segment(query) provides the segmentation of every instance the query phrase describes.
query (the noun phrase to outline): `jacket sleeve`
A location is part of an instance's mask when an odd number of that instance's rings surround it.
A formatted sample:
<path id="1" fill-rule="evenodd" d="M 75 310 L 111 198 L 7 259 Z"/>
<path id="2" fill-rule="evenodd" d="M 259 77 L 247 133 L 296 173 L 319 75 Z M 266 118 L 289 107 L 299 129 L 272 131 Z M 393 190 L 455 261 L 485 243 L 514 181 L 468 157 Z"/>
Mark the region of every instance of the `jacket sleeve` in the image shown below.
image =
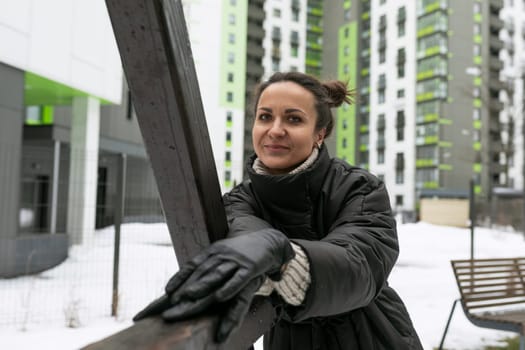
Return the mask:
<path id="1" fill-rule="evenodd" d="M 395 221 L 392 215 L 387 192 L 384 183 L 362 170 L 356 170 L 341 176 L 334 176 L 341 181 L 334 185 L 326 195 L 331 198 L 328 202 L 341 203 L 327 235 L 321 241 L 312 241 L 296 239 L 292 241 L 304 248 L 310 262 L 311 282 L 303 304 L 298 307 L 290 308 L 287 313 L 291 320 L 295 322 L 311 317 L 335 315 L 366 306 L 375 298 L 386 284 L 387 278 L 397 259 L 399 251 Z M 334 200 L 333 196 L 344 196 Z"/>

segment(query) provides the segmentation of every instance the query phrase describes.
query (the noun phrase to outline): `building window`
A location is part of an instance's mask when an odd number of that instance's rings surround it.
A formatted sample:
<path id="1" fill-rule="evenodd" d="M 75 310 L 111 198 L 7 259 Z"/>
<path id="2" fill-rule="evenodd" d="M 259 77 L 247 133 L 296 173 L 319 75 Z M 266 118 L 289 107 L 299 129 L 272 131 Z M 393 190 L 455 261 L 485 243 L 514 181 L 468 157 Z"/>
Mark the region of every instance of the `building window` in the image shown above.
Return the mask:
<path id="1" fill-rule="evenodd" d="M 395 205 L 398 206 L 403 206 L 403 196 L 401 195 L 396 195 L 395 200 Z"/>
<path id="2" fill-rule="evenodd" d="M 344 37 L 347 38 L 348 38 L 349 34 L 349 29 L 347 26 L 344 30 Z"/>
<path id="3" fill-rule="evenodd" d="M 406 56 L 405 49 L 403 48 L 399 48 L 397 54 L 397 70 L 398 78 L 401 78 L 405 76 L 405 68 Z"/>
<path id="4" fill-rule="evenodd" d="M 227 111 L 226 116 L 226 120 L 227 124 L 231 124 L 233 120 L 233 116 L 231 111 Z"/>
<path id="5" fill-rule="evenodd" d="M 347 148 L 347 140 L 348 139 L 344 138 L 342 140 L 342 148 L 345 149 Z"/>
<path id="6" fill-rule="evenodd" d="M 276 8 L 274 8 L 273 11 L 273 17 L 280 18 L 281 16 L 281 10 Z"/>
<path id="7" fill-rule="evenodd" d="M 278 72 L 280 69 L 280 60 L 275 58 L 272 58 L 272 69 L 274 72 Z"/>
<path id="8" fill-rule="evenodd" d="M 225 154 L 225 160 L 226 162 L 230 162 L 231 160 L 231 153 L 230 151 L 226 151 Z"/>
<path id="9" fill-rule="evenodd" d="M 379 52 L 379 63 L 384 63 L 386 60 L 386 50 L 382 49 Z"/>
<path id="10" fill-rule="evenodd" d="M 235 54 L 232 52 L 228 52 L 228 56 L 227 57 L 228 63 L 233 64 L 235 61 Z"/>
<path id="11" fill-rule="evenodd" d="M 296 44 L 291 44 L 291 56 L 294 57 L 298 57 L 298 45 Z"/>
<path id="12" fill-rule="evenodd" d="M 231 145 L 232 138 L 232 134 L 231 131 L 227 131 L 226 134 L 226 145 L 229 146 Z"/>
<path id="13" fill-rule="evenodd" d="M 400 98 L 404 98 L 405 96 L 405 91 L 404 89 L 401 89 L 397 90 L 397 97 Z"/>
<path id="14" fill-rule="evenodd" d="M 404 182 L 404 170 L 402 169 L 398 169 L 400 170 L 396 170 L 396 176 L 395 180 L 396 184 L 403 184 Z"/>
<path id="15" fill-rule="evenodd" d="M 231 92 L 227 92 L 227 97 L 226 95 L 227 102 L 233 102 L 233 93 Z"/>
<path id="16" fill-rule="evenodd" d="M 228 21 L 230 25 L 234 25 L 236 21 L 236 19 L 235 14 L 229 14 L 228 19 Z"/>
<path id="17" fill-rule="evenodd" d="M 378 149 L 377 152 L 377 163 L 380 164 L 384 164 L 385 158 L 385 156 L 384 149 Z"/>
<path id="18" fill-rule="evenodd" d="M 299 15 L 300 13 L 298 9 L 292 9 L 292 21 L 297 22 L 299 21 Z"/>
<path id="19" fill-rule="evenodd" d="M 397 141 L 403 141 L 404 139 L 404 133 L 405 119 L 405 115 L 403 110 L 401 110 L 397 112 L 396 123 L 396 137 Z"/>
<path id="20" fill-rule="evenodd" d="M 343 130 L 346 130 L 348 126 L 348 122 L 347 119 L 342 119 L 342 126 Z"/>
<path id="21" fill-rule="evenodd" d="M 290 71 L 294 72 L 298 71 L 298 67 L 296 66 L 292 66 L 294 65 L 290 66 Z"/>
<path id="22" fill-rule="evenodd" d="M 402 37 L 404 36 L 406 31 L 405 28 L 405 21 L 400 21 L 402 22 L 398 22 L 398 37 Z"/>
<path id="23" fill-rule="evenodd" d="M 378 90 L 378 103 L 380 104 L 384 104 L 385 102 L 385 88 L 381 88 L 379 89 Z"/>
<path id="24" fill-rule="evenodd" d="M 236 6 L 237 2 L 236 0 L 230 0 L 230 5 L 232 6 Z"/>
<path id="25" fill-rule="evenodd" d="M 347 46 L 345 46 L 344 49 L 344 56 L 348 56 L 350 51 L 349 47 Z"/>
<path id="26" fill-rule="evenodd" d="M 233 82 L 234 80 L 234 74 L 231 72 L 230 71 L 227 75 L 227 81 L 229 82 Z"/>
<path id="27" fill-rule="evenodd" d="M 351 13 L 350 8 L 346 9 L 344 11 L 344 17 L 345 21 L 349 21 L 351 17 Z"/>
<path id="28" fill-rule="evenodd" d="M 225 173 L 225 180 L 226 182 L 230 182 L 231 180 L 231 172 L 230 170 L 226 170 Z"/>
<path id="29" fill-rule="evenodd" d="M 235 42 L 235 34 L 233 33 L 229 33 L 228 36 L 228 42 L 232 44 L 236 43 Z"/>

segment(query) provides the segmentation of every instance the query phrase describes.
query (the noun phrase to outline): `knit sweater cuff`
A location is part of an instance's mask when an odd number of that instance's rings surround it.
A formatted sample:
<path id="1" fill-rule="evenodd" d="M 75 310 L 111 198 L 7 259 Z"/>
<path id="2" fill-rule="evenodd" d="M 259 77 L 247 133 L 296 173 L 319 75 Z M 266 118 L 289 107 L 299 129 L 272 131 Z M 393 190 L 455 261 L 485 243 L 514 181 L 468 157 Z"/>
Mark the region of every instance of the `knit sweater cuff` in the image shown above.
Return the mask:
<path id="1" fill-rule="evenodd" d="M 295 253 L 295 257 L 289 261 L 282 273 L 282 277 L 280 281 L 274 281 L 267 277 L 263 284 L 255 294 L 257 295 L 268 296 L 275 290 L 283 298 L 285 302 L 291 305 L 296 306 L 300 305 L 304 299 L 311 280 L 310 271 L 310 267 L 308 259 L 303 249 L 298 245 L 292 242 L 291 244 Z"/>
<path id="2" fill-rule="evenodd" d="M 283 273 L 280 281 L 274 281 L 273 284 L 275 289 L 284 300 L 289 304 L 295 306 L 300 305 L 303 301 L 311 281 L 309 261 L 303 249 L 298 245 L 294 243 L 291 243 L 295 253 L 295 257 L 288 263 Z"/>

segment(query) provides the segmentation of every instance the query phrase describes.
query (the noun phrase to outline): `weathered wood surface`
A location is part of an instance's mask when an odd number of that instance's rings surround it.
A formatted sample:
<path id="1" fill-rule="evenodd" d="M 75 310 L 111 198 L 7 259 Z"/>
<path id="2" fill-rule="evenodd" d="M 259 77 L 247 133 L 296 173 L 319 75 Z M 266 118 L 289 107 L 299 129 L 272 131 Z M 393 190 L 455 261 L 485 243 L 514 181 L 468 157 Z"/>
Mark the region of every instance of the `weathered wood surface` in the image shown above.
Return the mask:
<path id="1" fill-rule="evenodd" d="M 108 9 L 143 138 L 157 183 L 166 219 L 179 264 L 183 263 L 212 242 L 223 237 L 228 229 L 217 177 L 189 41 L 180 0 L 106 0 Z M 127 349 L 196 349 L 246 349 L 270 327 L 275 312 L 269 302 L 261 298 L 254 303 L 239 331 L 235 332 L 226 344 L 217 345 L 213 341 L 216 316 L 207 316 L 173 324 L 166 324 L 159 318 L 146 319 L 118 333 L 84 348 L 90 350 L 110 349 L 114 350 Z"/>
<path id="2" fill-rule="evenodd" d="M 167 324 L 158 318 L 145 319 L 132 326 L 103 340 L 87 346 L 82 350 L 126 350 L 133 349 L 178 350 L 245 350 L 260 337 L 261 331 L 270 329 L 274 311 L 269 303 L 261 299 L 257 299 L 252 305 L 250 312 L 241 328 L 224 344 L 217 344 L 213 342 L 214 332 L 217 318 L 213 316 L 207 316 L 173 324 Z"/>
<path id="3" fill-rule="evenodd" d="M 225 236 L 227 227 L 215 165 L 187 31 L 180 1 L 162 0 L 106 0 L 107 5 L 140 128 L 156 180 L 167 223 L 179 263 L 186 261 L 212 242 Z"/>

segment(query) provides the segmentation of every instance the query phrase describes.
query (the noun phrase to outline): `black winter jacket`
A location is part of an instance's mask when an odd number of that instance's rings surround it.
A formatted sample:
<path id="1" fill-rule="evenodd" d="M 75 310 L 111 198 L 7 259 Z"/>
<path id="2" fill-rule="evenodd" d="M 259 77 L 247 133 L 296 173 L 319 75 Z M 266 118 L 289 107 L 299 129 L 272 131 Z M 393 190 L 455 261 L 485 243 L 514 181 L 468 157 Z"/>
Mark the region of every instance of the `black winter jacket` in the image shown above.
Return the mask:
<path id="1" fill-rule="evenodd" d="M 324 146 L 318 158 L 310 168 L 297 174 L 268 176 L 256 174 L 251 167 L 255 156 L 248 161 L 247 168 L 249 179 L 224 196 L 224 202 L 229 223 L 229 237 L 272 227 L 281 230 L 295 243 L 303 248 L 310 262 L 311 283 L 307 291 L 303 304 L 297 307 L 285 306 L 282 317 L 265 337 L 264 348 L 274 350 L 316 350 L 359 349 L 418 350 L 422 347 L 403 302 L 392 288 L 388 286 L 387 279 L 396 261 L 399 252 L 395 221 L 392 216 L 387 192 L 383 183 L 365 170 L 351 166 L 338 159 L 330 159 Z"/>

